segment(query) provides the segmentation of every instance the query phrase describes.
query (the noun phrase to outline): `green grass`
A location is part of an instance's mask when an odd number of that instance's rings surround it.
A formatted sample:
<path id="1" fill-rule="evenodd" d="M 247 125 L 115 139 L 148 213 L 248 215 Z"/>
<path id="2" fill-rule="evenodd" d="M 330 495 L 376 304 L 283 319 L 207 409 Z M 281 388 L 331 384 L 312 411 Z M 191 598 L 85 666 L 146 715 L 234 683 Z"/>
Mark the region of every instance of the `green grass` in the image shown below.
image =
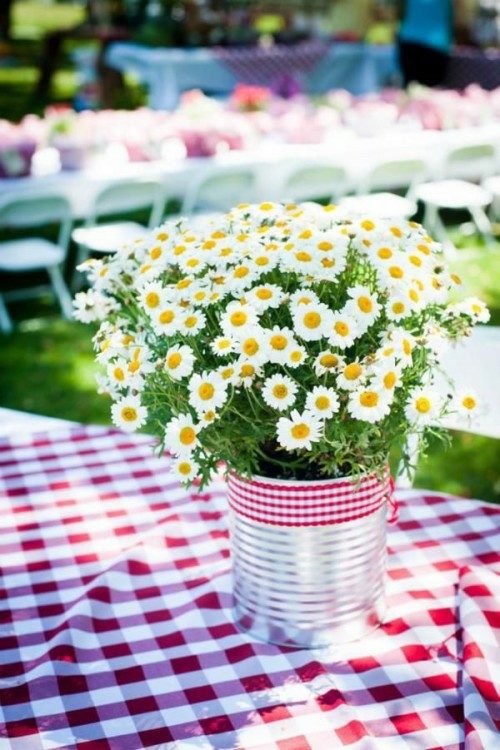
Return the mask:
<path id="1" fill-rule="evenodd" d="M 3 366 L 0 370 L 0 402 L 2 406 L 88 423 L 109 423 L 109 400 L 96 394 L 94 379 L 95 368 L 91 345 L 92 327 L 62 320 L 49 299 L 35 302 L 11 305 L 10 310 L 19 323 L 12 335 L 1 340 Z M 421 460 L 416 482 L 417 486 L 500 502 L 500 444 L 494 440 L 457 432 L 449 449 L 436 444 L 429 457 Z M 477 245 L 472 251 L 466 251 L 467 257 L 459 257 L 452 267 L 466 279 L 465 293 L 479 295 L 487 300 L 495 323 L 500 325 L 500 249 L 487 251 Z"/>
<path id="2" fill-rule="evenodd" d="M 60 29 L 70 28 L 79 24 L 84 20 L 84 11 L 83 6 L 75 3 L 45 3 L 34 0 L 18 0 L 14 3 L 13 12 L 13 31 L 12 35 L 14 39 L 41 39 L 45 33 Z"/>

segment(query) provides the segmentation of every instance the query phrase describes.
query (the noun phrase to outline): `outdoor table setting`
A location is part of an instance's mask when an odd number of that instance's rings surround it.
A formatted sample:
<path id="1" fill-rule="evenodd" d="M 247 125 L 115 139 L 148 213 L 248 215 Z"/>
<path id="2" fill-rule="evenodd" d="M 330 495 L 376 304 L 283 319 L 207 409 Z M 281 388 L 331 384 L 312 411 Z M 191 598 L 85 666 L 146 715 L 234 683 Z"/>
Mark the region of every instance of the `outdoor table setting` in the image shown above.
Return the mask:
<path id="1" fill-rule="evenodd" d="M 499 704 L 493 681 L 498 646 L 499 542 L 499 510 L 490 504 L 422 490 L 397 491 L 398 520 L 389 526 L 387 607 L 382 626 L 357 643 L 311 650 L 285 648 L 262 643 L 239 630 L 233 620 L 225 486 L 218 480 L 201 493 L 183 490 L 171 472 L 171 459 L 152 456 L 150 438 L 101 427 L 23 421 L 21 428 L 0 439 L 3 602 L 0 630 L 1 663 L 0 692 L 2 746 L 14 750 L 55 748 L 105 750 L 241 748 L 247 750 L 321 750 L 341 746 L 363 749 L 408 747 L 477 750 L 498 748 Z M 9 425 L 9 412 L 2 412 L 4 426 Z"/>

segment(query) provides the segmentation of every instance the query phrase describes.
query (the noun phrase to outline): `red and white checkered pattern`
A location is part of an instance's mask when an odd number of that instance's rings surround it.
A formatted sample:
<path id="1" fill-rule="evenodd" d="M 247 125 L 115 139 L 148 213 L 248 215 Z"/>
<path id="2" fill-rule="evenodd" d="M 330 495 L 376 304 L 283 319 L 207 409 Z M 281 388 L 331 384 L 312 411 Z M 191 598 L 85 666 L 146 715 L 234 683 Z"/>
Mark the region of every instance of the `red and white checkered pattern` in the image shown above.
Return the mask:
<path id="1" fill-rule="evenodd" d="M 495 749 L 483 728 L 494 706 L 476 678 L 486 673 L 480 662 L 494 653 L 483 625 L 465 621 L 471 599 L 483 613 L 490 612 L 491 602 L 470 586 L 465 568 L 483 578 L 485 566 L 500 571 L 499 509 L 481 502 L 415 491 L 399 496 L 401 518 L 389 531 L 388 615 L 382 627 L 358 643 L 314 651 L 287 649 L 253 641 L 233 625 L 225 488 L 220 482 L 201 494 L 184 491 L 170 475 L 168 459 L 155 459 L 146 436 L 128 436 L 103 428 L 76 428 L 0 441 L 0 531 L 3 598 L 0 621 L 0 747 L 4 750 L 208 750 L 214 748 L 246 750 L 328 750 L 344 746 L 354 750 L 460 750 Z M 467 683 L 481 696 L 480 714 L 468 706 Z M 462 628 L 465 641 L 479 645 L 462 660 Z M 473 736 L 475 717 L 482 724 Z"/>
<path id="2" fill-rule="evenodd" d="M 500 747 L 500 576 L 486 569 L 465 567 L 460 571 L 459 588 L 459 608 L 463 645 L 463 685 L 465 728 L 465 750 Z"/>
<path id="3" fill-rule="evenodd" d="M 300 482 L 259 479 L 246 480 L 231 473 L 228 480 L 228 496 L 229 504 L 237 513 L 260 523 L 291 527 L 330 525 L 350 521 L 364 517 L 376 512 L 392 495 L 393 485 L 388 472 L 385 480 L 381 481 L 374 475 L 366 477 L 357 482 L 341 479 L 318 482 Z"/>

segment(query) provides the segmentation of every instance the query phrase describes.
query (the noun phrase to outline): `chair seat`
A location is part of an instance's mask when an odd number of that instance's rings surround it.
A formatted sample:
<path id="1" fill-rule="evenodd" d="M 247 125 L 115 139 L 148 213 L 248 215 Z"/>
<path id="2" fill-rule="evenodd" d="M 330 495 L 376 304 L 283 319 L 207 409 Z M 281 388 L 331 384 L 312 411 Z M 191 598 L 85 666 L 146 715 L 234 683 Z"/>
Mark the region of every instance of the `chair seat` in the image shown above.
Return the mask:
<path id="1" fill-rule="evenodd" d="M 338 203 L 341 207 L 354 213 L 360 213 L 367 214 L 380 218 L 407 218 L 411 216 L 416 212 L 417 208 L 416 204 L 411 200 L 395 194 L 387 192 L 374 193 L 356 196 L 349 196 L 343 199 Z"/>
<path id="2" fill-rule="evenodd" d="M 144 237 L 148 234 L 149 230 L 141 224 L 127 221 L 102 224 L 90 227 L 81 227 L 74 230 L 72 234 L 73 240 L 78 244 L 87 247 L 90 251 L 107 253 L 112 252 L 124 245 Z"/>
<path id="3" fill-rule="evenodd" d="M 0 243 L 0 270 L 8 272 L 20 272 L 40 269 L 57 265 L 63 261 L 65 256 L 65 250 L 56 244 L 41 238 L 27 238 L 25 239 L 13 240 Z"/>
<path id="4" fill-rule="evenodd" d="M 416 188 L 416 198 L 425 203 L 442 208 L 459 209 L 463 208 L 478 207 L 483 208 L 491 203 L 491 195 L 488 191 L 481 187 L 472 183 L 458 179 L 456 180 L 446 180 L 427 183 L 423 184 Z"/>
<path id="5" fill-rule="evenodd" d="M 482 185 L 490 194 L 496 198 L 500 198 L 500 176 L 496 176 L 485 179 Z"/>

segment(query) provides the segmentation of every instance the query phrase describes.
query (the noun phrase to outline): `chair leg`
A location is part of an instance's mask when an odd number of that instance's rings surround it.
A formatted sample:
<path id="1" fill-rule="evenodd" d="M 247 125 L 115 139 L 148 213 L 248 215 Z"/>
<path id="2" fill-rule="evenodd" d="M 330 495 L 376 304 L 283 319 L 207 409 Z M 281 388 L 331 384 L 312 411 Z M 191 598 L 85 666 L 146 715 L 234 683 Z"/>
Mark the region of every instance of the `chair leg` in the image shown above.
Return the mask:
<path id="1" fill-rule="evenodd" d="M 442 244 L 445 257 L 450 258 L 456 256 L 457 250 L 450 238 L 446 228 L 439 214 L 439 208 L 434 205 L 426 203 L 423 223 L 427 230 Z"/>
<path id="2" fill-rule="evenodd" d="M 491 222 L 486 213 L 481 207 L 470 207 L 470 211 L 475 225 L 487 245 L 493 244 L 494 240 Z"/>
<path id="3" fill-rule="evenodd" d="M 67 319 L 72 319 L 73 313 L 72 298 L 64 280 L 59 266 L 48 267 L 47 269 L 55 295 L 59 302 L 63 315 Z"/>
<path id="4" fill-rule="evenodd" d="M 71 286 L 73 290 L 78 291 L 84 286 L 85 280 L 85 274 L 76 270 L 78 266 L 84 262 L 89 256 L 88 250 L 86 245 L 78 244 L 75 262 L 75 266 L 72 277 L 71 282 Z"/>
<path id="5" fill-rule="evenodd" d="M 12 332 L 13 328 L 13 324 L 4 301 L 2 295 L 0 295 L 0 329 L 3 333 L 8 334 Z"/>

